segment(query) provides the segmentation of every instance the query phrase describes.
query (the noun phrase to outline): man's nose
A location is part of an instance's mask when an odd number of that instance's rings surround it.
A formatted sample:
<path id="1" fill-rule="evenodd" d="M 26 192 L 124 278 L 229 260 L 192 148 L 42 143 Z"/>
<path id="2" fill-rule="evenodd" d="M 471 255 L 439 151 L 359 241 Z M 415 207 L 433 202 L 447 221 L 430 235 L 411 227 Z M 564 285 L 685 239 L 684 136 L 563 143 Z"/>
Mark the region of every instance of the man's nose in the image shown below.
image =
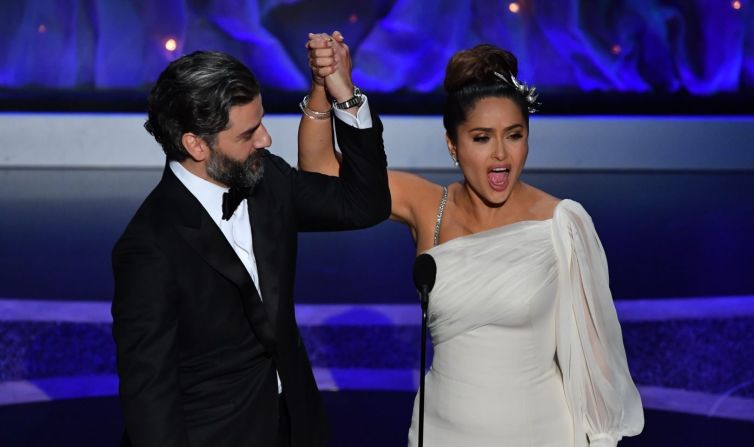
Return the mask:
<path id="1" fill-rule="evenodd" d="M 256 141 L 255 148 L 258 149 L 263 148 L 267 148 L 271 146 L 272 142 L 271 136 L 264 125 L 261 125 L 259 130 L 260 134 L 259 137 Z"/>

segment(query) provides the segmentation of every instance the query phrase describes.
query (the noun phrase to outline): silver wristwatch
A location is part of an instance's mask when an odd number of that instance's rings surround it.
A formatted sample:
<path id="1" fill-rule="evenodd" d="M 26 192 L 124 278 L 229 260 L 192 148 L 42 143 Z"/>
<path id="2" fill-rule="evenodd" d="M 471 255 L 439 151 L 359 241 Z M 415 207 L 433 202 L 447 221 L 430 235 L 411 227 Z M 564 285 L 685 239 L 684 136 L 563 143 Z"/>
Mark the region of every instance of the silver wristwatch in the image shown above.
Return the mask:
<path id="1" fill-rule="evenodd" d="M 353 96 L 349 99 L 345 101 L 339 103 L 333 100 L 333 107 L 342 110 L 346 110 L 363 104 L 365 100 L 365 97 L 362 93 L 358 87 L 354 86 Z"/>

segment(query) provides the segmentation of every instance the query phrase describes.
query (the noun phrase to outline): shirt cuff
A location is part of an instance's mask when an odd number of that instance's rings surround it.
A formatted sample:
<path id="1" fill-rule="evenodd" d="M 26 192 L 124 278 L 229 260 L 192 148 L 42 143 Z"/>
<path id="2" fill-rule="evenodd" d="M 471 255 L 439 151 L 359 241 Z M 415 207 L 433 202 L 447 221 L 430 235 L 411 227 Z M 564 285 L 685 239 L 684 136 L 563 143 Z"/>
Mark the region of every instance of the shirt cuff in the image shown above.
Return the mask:
<path id="1" fill-rule="evenodd" d="M 589 447 L 617 447 L 617 441 L 611 435 L 604 433 L 596 434 L 589 437 Z"/>
<path id="2" fill-rule="evenodd" d="M 332 109 L 338 119 L 347 124 L 358 129 L 368 129 L 372 127 L 372 121 L 370 109 L 368 103 L 368 98 L 364 94 L 364 102 L 359 107 L 355 116 L 346 111 L 335 108 Z"/>

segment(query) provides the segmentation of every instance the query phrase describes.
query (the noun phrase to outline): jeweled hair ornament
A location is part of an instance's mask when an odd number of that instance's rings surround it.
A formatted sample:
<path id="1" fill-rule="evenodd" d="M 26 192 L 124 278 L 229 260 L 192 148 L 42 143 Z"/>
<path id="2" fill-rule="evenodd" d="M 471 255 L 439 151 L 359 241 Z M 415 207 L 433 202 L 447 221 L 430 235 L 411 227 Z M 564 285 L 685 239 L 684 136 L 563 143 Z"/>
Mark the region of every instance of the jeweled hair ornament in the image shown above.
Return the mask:
<path id="1" fill-rule="evenodd" d="M 536 93 L 536 87 L 529 87 L 524 83 L 518 81 L 516 77 L 512 74 L 507 77 L 497 72 L 492 73 L 503 82 L 513 88 L 524 97 L 528 105 L 527 106 L 529 113 L 535 113 L 539 110 L 538 107 L 542 104 L 537 101 L 538 97 L 538 93 Z"/>

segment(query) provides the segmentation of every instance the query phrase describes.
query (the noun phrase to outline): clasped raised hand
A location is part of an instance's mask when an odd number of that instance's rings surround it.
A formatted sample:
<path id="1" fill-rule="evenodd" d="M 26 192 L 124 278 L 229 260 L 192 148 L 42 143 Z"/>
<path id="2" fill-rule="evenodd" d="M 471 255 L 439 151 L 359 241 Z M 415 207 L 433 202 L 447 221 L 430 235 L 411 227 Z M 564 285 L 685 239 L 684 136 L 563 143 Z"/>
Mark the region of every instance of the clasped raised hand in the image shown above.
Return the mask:
<path id="1" fill-rule="evenodd" d="M 308 53 L 308 61 L 312 74 L 312 79 L 315 86 L 324 86 L 328 95 L 337 102 L 344 102 L 353 96 L 353 83 L 351 78 L 352 64 L 348 45 L 344 42 L 344 38 L 338 30 L 331 35 L 324 33 L 315 34 L 310 32 L 306 46 Z"/>

